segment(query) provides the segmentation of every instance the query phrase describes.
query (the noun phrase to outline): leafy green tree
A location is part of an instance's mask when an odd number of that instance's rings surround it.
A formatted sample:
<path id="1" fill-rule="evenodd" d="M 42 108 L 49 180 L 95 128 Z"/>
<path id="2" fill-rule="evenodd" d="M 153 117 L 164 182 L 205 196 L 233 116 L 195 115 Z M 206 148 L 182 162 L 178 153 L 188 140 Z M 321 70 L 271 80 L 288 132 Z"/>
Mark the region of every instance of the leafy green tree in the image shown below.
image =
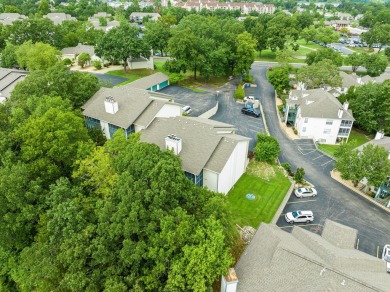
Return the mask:
<path id="1" fill-rule="evenodd" d="M 355 53 L 347 55 L 347 56 L 345 59 L 345 63 L 352 66 L 352 72 L 354 72 L 355 73 L 360 66 L 364 66 L 366 62 L 366 59 L 368 55 L 363 53 L 356 53 L 355 51 Z"/>
<path id="2" fill-rule="evenodd" d="M 317 30 L 315 29 L 314 25 L 310 25 L 309 27 L 305 27 L 300 33 L 300 37 L 304 39 L 307 45 L 309 43 L 307 42 L 314 40 L 317 34 Z"/>
<path id="3" fill-rule="evenodd" d="M 316 39 L 325 44 L 334 43 L 332 42 L 337 42 L 339 38 L 339 35 L 336 31 L 335 32 L 333 27 L 319 27 L 317 31 Z"/>
<path id="4" fill-rule="evenodd" d="M 16 55 L 16 59 L 20 67 L 26 68 L 30 71 L 41 70 L 45 70 L 52 66 L 58 62 L 58 58 L 62 53 L 56 49 L 48 44 L 38 42 L 34 44 L 30 41 L 29 41 L 19 46 L 15 53 Z"/>
<path id="5" fill-rule="evenodd" d="M 7 44 L 4 50 L 2 51 L 0 59 L 1 61 L 1 67 L 10 68 L 12 68 L 17 65 L 16 54 L 17 46 L 12 45 L 11 43 L 7 43 Z"/>
<path id="6" fill-rule="evenodd" d="M 364 178 L 364 174 L 362 162 L 359 156 L 359 150 L 353 150 L 349 144 L 343 143 L 339 148 L 336 153 L 337 161 L 335 164 L 335 168 L 340 172 L 343 179 L 350 180 L 357 186 L 360 180 Z"/>
<path id="7" fill-rule="evenodd" d="M 30 96 L 42 96 L 46 95 L 54 97 L 60 96 L 64 99 L 70 100 L 75 108 L 79 108 L 101 87 L 96 76 L 85 72 L 71 71 L 65 66 L 59 63 L 45 71 L 35 71 L 31 73 L 21 82 L 16 85 L 11 95 L 10 103 L 24 104 Z"/>
<path id="8" fill-rule="evenodd" d="M 364 67 L 366 68 L 368 75 L 372 76 L 373 77 L 381 75 L 385 70 L 388 64 L 387 59 L 387 58 L 377 54 L 371 54 L 366 57 Z"/>
<path id="9" fill-rule="evenodd" d="M 45 15 L 51 12 L 50 7 L 49 1 L 45 0 L 41 0 L 39 3 L 38 8 L 38 13 L 41 15 Z"/>
<path id="10" fill-rule="evenodd" d="M 306 64 L 311 65 L 318 62 L 326 59 L 330 61 L 335 65 L 338 66 L 342 66 L 343 62 L 343 58 L 340 53 L 334 51 L 333 49 L 329 48 L 322 48 L 311 52 L 306 55 Z"/>
<path id="11" fill-rule="evenodd" d="M 387 135 L 390 133 L 390 112 L 386 110 L 390 105 L 390 102 L 388 97 L 388 93 L 390 89 L 390 81 L 386 81 L 381 84 L 373 83 L 369 83 L 362 86 L 356 87 L 354 91 L 348 91 L 348 96 L 350 104 L 350 108 L 352 109 L 357 124 L 362 128 L 369 132 L 374 133 L 379 129 L 384 129 Z"/>
<path id="12" fill-rule="evenodd" d="M 143 37 L 149 45 L 153 50 L 159 50 L 163 56 L 163 54 L 168 44 L 169 39 L 171 36 L 171 32 L 169 22 L 168 23 L 163 20 L 159 19 L 156 23 L 151 21 L 146 23 L 145 26 L 144 36 Z"/>
<path id="13" fill-rule="evenodd" d="M 253 28 L 251 31 L 251 33 L 253 37 L 257 42 L 257 49 L 261 54 L 261 51 L 266 49 L 267 47 L 267 38 L 266 29 L 264 25 L 260 23 L 257 23 Z"/>
<path id="14" fill-rule="evenodd" d="M 252 36 L 247 32 L 243 32 L 237 36 L 237 54 L 238 60 L 236 66 L 236 72 L 240 74 L 242 75 L 240 76 L 247 76 L 249 73 L 251 66 L 254 61 L 256 52 L 255 47 L 256 49 L 256 40 L 254 40 Z"/>
<path id="15" fill-rule="evenodd" d="M 273 51 L 279 49 L 281 50 L 285 48 L 286 41 L 290 38 L 294 41 L 298 40 L 299 35 L 299 31 L 297 29 L 298 25 L 297 20 L 293 17 L 286 14 L 282 12 L 277 14 L 267 23 L 267 27 L 266 31 L 268 39 L 268 44 L 269 48 Z"/>
<path id="16" fill-rule="evenodd" d="M 280 93 L 284 90 L 286 90 L 290 88 L 290 84 L 288 83 L 290 82 L 289 75 L 289 69 L 286 65 L 281 67 L 273 67 L 272 70 L 268 70 L 267 75 L 269 82 L 271 83 L 278 93 Z"/>
<path id="17" fill-rule="evenodd" d="M 109 60 L 117 60 L 122 62 L 125 73 L 126 72 L 127 62 L 128 57 L 137 58 L 141 56 L 148 58 L 150 57 L 150 48 L 146 43 L 139 35 L 141 31 L 139 29 L 129 25 L 130 24 L 122 24 L 118 27 L 116 27 L 107 32 L 98 42 L 95 48 L 95 52 L 99 57 L 103 57 Z"/>
<path id="18" fill-rule="evenodd" d="M 314 18 L 313 14 L 307 11 L 300 13 L 296 15 L 295 16 L 297 20 L 298 24 L 302 30 L 311 26 L 312 26 Z"/>
<path id="19" fill-rule="evenodd" d="M 84 52 L 79 55 L 77 59 L 78 59 L 78 65 L 82 67 L 80 68 L 85 68 L 83 67 L 91 61 L 91 56 L 87 53 Z"/>
<path id="20" fill-rule="evenodd" d="M 361 39 L 367 43 L 371 48 L 373 44 L 379 44 L 379 48 L 378 53 L 379 53 L 384 45 L 390 45 L 390 33 L 389 35 L 390 27 L 390 23 L 388 24 L 376 23 L 369 31 L 363 34 L 362 33 Z"/>
<path id="21" fill-rule="evenodd" d="M 390 47 L 386 47 L 384 51 L 385 56 L 389 59 L 390 59 Z"/>
<path id="22" fill-rule="evenodd" d="M 12 25 L 8 27 L 9 31 L 9 36 L 8 40 L 15 45 L 21 45 L 26 42 L 30 41 L 33 43 L 39 42 L 49 44 L 56 47 L 60 39 L 59 28 L 55 26 L 51 20 L 47 18 L 35 17 L 25 19 L 21 20 L 14 21 Z"/>
<path id="23" fill-rule="evenodd" d="M 319 88 L 324 86 L 339 87 L 341 86 L 341 78 L 339 74 L 339 70 L 337 66 L 332 63 L 332 61 L 326 59 L 308 66 L 305 66 L 298 69 L 297 75 L 297 79 L 303 82 L 310 88 Z"/>
<path id="24" fill-rule="evenodd" d="M 263 161 L 271 163 L 273 163 L 280 153 L 280 147 L 278 142 L 275 138 L 264 133 L 259 133 L 257 136 L 257 143 L 254 149 L 256 160 Z"/>
<path id="25" fill-rule="evenodd" d="M 294 179 L 296 183 L 300 184 L 304 184 L 305 182 L 304 178 L 305 172 L 303 168 L 297 168 L 297 169 L 293 177 L 293 179 Z"/>

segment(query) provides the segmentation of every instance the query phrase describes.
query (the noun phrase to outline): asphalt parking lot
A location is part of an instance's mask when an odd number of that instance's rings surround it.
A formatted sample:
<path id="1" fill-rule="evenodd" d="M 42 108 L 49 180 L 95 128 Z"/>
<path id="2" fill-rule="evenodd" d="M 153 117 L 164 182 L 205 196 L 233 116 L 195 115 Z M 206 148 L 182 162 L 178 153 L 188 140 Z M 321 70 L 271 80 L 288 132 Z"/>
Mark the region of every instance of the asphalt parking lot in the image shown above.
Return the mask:
<path id="1" fill-rule="evenodd" d="M 333 159 L 328 156 L 317 150 L 312 140 L 308 139 L 301 139 L 297 140 L 293 140 L 299 152 L 304 156 L 305 156 L 306 161 L 316 166 L 326 168 L 329 164 L 333 164 L 335 162 L 334 159 Z"/>
<path id="2" fill-rule="evenodd" d="M 204 92 L 196 92 L 186 88 L 173 85 L 166 87 L 158 92 L 170 95 L 174 97 L 175 102 L 182 104 L 184 106 L 190 106 L 192 110 L 190 116 L 196 117 L 202 114 L 210 109 L 216 105 L 216 93 Z"/>

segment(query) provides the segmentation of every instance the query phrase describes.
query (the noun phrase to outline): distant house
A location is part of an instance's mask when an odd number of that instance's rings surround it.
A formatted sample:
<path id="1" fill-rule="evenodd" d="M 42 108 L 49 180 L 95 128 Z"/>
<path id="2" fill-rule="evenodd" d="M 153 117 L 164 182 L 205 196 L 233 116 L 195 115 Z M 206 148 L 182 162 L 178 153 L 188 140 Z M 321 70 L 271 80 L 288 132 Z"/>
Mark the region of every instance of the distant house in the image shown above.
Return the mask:
<path id="1" fill-rule="evenodd" d="M 375 77 L 371 77 L 367 75 L 362 77 L 357 75 L 354 73 L 349 74 L 342 71 L 340 71 L 340 75 L 342 78 L 342 85 L 341 87 L 330 90 L 330 91 L 333 95 L 337 97 L 341 94 L 346 93 L 351 86 L 355 86 L 355 87 L 370 83 L 370 82 L 375 83 L 382 83 L 387 80 L 390 80 L 390 74 L 388 73 L 384 73 L 379 76 Z"/>
<path id="2" fill-rule="evenodd" d="M 0 22 L 4 25 L 12 25 L 14 21 L 18 20 L 22 20 L 27 18 L 27 16 L 19 14 L 20 13 L 0 13 Z"/>
<path id="3" fill-rule="evenodd" d="M 130 22 L 133 22 L 142 23 L 144 18 L 146 17 L 153 21 L 156 21 L 161 17 L 160 14 L 156 13 L 138 12 L 132 12 L 129 17 Z"/>
<path id="4" fill-rule="evenodd" d="M 62 54 L 62 59 L 66 59 L 67 58 L 73 61 L 77 62 L 78 56 L 83 53 L 88 53 L 91 58 L 91 62 L 96 61 L 102 62 L 101 58 L 96 55 L 94 49 L 94 47 L 89 45 L 84 45 L 79 43 L 76 47 L 68 47 L 61 50 Z"/>
<path id="5" fill-rule="evenodd" d="M 236 129 L 231 125 L 201 118 L 175 117 L 170 118 L 157 118 L 146 128 L 141 133 L 141 141 L 156 144 L 162 149 L 172 149 L 174 153 L 180 157 L 182 161 L 182 167 L 186 176 L 194 182 L 197 186 L 206 187 L 210 190 L 226 194 L 238 180 L 245 171 L 247 163 L 247 156 L 249 144 L 249 138 L 235 134 Z"/>
<path id="6" fill-rule="evenodd" d="M 353 20 L 354 18 L 351 14 L 347 13 L 338 12 L 337 15 L 340 20 Z"/>
<path id="7" fill-rule="evenodd" d="M 348 140 L 354 120 L 351 110 L 348 109 L 348 101 L 342 105 L 332 94 L 322 89 L 312 89 L 310 90 L 291 90 L 289 96 L 286 102 L 285 122 L 296 129 L 300 138 L 308 139 L 312 139 L 316 142 L 327 144 L 334 144 L 343 139 Z"/>
<path id="8" fill-rule="evenodd" d="M 13 90 L 17 83 L 24 80 L 28 73 L 28 72 L 21 70 L 2 68 L 0 68 L 0 103 L 4 103 L 6 100 L 10 98 L 12 90 Z"/>
<path id="9" fill-rule="evenodd" d="M 102 88 L 91 97 L 82 107 L 87 126 L 91 128 L 97 127 L 102 129 L 107 139 L 112 138 L 113 134 L 119 129 L 123 129 L 127 138 L 131 133 L 138 132 L 148 127 L 153 120 L 158 117 L 164 118 L 178 116 L 182 115 L 182 105 L 175 103 L 171 96 L 132 87 L 130 83 L 126 85 L 112 88 Z"/>
<path id="10" fill-rule="evenodd" d="M 107 32 L 113 28 L 116 27 L 120 26 L 120 22 L 115 20 L 110 20 L 111 18 L 111 14 L 104 12 L 99 12 L 95 14 L 94 15 L 93 17 L 89 17 L 88 20 L 93 26 L 94 28 L 98 30 L 102 30 L 105 32 Z M 100 18 L 102 18 L 106 19 L 107 24 L 105 25 L 101 25 L 101 21 Z"/>
<path id="11" fill-rule="evenodd" d="M 332 20 L 330 21 L 326 21 L 324 22 L 324 26 L 330 26 L 334 27 L 336 31 L 340 31 L 342 28 L 346 28 L 349 27 L 350 23 L 348 20 Z"/>
<path id="12" fill-rule="evenodd" d="M 388 291 L 390 286 L 390 278 L 386 271 L 386 265 L 384 261 L 354 248 L 358 234 L 357 230 L 327 219 L 324 224 L 321 236 L 311 232 L 302 227 L 294 226 L 291 233 L 285 231 L 274 225 L 262 223 L 248 246 L 235 266 L 236 278 L 230 289 L 223 290 L 229 286 L 222 287 L 221 291 L 235 292 L 235 285 L 238 291 L 245 292 L 262 291 Z"/>
<path id="13" fill-rule="evenodd" d="M 55 25 L 59 25 L 62 24 L 63 21 L 68 20 L 75 21 L 76 19 L 76 18 L 71 16 L 71 15 L 63 13 L 48 13 L 48 14 L 43 16 L 44 18 L 48 18 L 48 19 L 52 20 Z"/>

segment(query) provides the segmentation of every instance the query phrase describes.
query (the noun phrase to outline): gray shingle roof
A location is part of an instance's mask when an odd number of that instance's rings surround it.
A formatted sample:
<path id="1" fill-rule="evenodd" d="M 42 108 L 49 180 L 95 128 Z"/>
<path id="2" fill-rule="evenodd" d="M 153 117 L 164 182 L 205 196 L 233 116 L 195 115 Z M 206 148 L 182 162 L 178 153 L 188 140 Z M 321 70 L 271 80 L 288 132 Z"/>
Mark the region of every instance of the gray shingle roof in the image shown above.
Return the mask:
<path id="1" fill-rule="evenodd" d="M 320 89 L 302 90 L 292 90 L 291 95 L 298 99 L 288 99 L 286 103 L 290 105 L 294 104 L 299 105 L 301 109 L 301 116 L 304 117 L 322 118 L 331 119 L 338 119 L 338 110 L 343 108 L 340 102 L 330 93 L 324 90 Z M 354 120 L 351 110 L 343 110 L 342 120 Z"/>
<path id="2" fill-rule="evenodd" d="M 346 72 L 340 71 L 340 75 L 342 78 L 342 87 L 347 88 L 351 87 L 352 86 L 358 86 L 360 85 L 357 81 L 356 77 L 354 75 L 345 73 Z"/>
<path id="3" fill-rule="evenodd" d="M 352 248 L 343 248 L 335 246 L 332 242 L 339 241 L 334 238 L 330 242 L 325 238 L 299 227 L 295 226 L 291 234 L 274 225 L 269 225 L 262 223 L 256 233 L 254 237 L 235 267 L 238 278 L 238 291 L 375 291 L 387 291 L 390 286 L 390 277 L 386 274 L 384 261 Z M 356 231 L 347 227 L 340 226 L 336 223 L 327 220 L 322 233 L 329 234 L 333 231 L 339 233 L 345 230 L 347 234 L 342 236 L 346 239 L 341 241 L 341 247 L 349 246 L 351 241 L 355 239 Z"/>
<path id="4" fill-rule="evenodd" d="M 357 149 L 360 151 L 362 151 L 364 147 L 368 145 L 369 144 L 371 144 L 375 146 L 380 146 L 384 148 L 389 151 L 390 151 L 390 138 L 389 136 L 385 136 L 381 139 L 376 140 L 372 140 L 356 148 Z"/>
<path id="5" fill-rule="evenodd" d="M 165 81 L 169 80 L 169 77 L 166 75 L 160 72 L 158 72 L 151 75 L 137 80 L 128 84 L 132 87 L 141 89 L 145 89 L 145 90 L 152 87 L 152 86 Z"/>
<path id="6" fill-rule="evenodd" d="M 55 25 L 61 24 L 63 21 L 68 20 L 76 20 L 76 18 L 71 16 L 71 15 L 63 13 L 49 13 L 43 17 L 50 19 L 51 20 L 52 20 Z"/>
<path id="7" fill-rule="evenodd" d="M 154 110 L 160 107 L 165 103 L 170 101 L 166 97 L 170 97 L 162 94 L 157 95 L 148 91 L 130 87 L 128 83 L 127 85 L 113 88 L 101 88 L 93 97 L 88 100 L 86 104 L 82 106 L 84 110 L 83 114 L 89 117 L 105 121 L 109 123 L 126 129 L 139 118 L 143 124 L 147 123 L 147 118 L 153 118 L 148 110 L 143 118 L 140 117 L 149 106 Z M 104 101 L 107 96 L 112 96 L 118 103 L 118 112 L 114 114 L 106 113 L 104 105 Z M 155 100 L 152 96 L 158 96 L 160 100 Z"/>
<path id="8" fill-rule="evenodd" d="M 18 13 L 0 13 L 0 22 L 4 24 L 2 25 L 12 25 L 13 22 L 17 20 L 21 20 L 27 18 L 25 15 L 22 15 Z"/>
<path id="9" fill-rule="evenodd" d="M 198 175 L 207 164 L 206 168 L 219 173 L 222 169 L 233 150 L 237 142 L 248 140 L 248 138 L 236 135 L 228 135 L 218 134 L 218 130 L 219 122 L 214 127 L 207 119 L 197 118 L 176 117 L 174 118 L 157 118 L 151 123 L 147 129 L 142 130 L 141 135 L 141 141 L 151 143 L 158 145 L 161 149 L 165 149 L 165 139 L 168 135 L 173 134 L 182 139 L 182 149 L 179 155 L 182 160 L 182 168 L 186 171 Z M 229 127 L 232 133 L 235 130 L 233 126 Z"/>
<path id="10" fill-rule="evenodd" d="M 25 71 L 12 69 L 0 68 L 0 92 L 2 97 L 4 97 L 9 98 L 11 94 L 12 90 L 13 90 L 17 83 L 25 79 L 27 72 Z"/>
<path id="11" fill-rule="evenodd" d="M 94 48 L 93 46 L 88 45 L 84 45 L 79 43 L 76 47 L 70 47 L 64 48 L 61 50 L 62 54 L 76 54 L 78 55 L 82 53 L 88 53 L 91 57 L 95 55 Z"/>
<path id="12" fill-rule="evenodd" d="M 383 83 L 385 81 L 390 79 L 390 74 L 388 73 L 382 73 L 382 74 L 376 77 L 371 77 L 367 75 L 363 77 L 362 78 L 362 82 L 365 84 L 370 83 L 368 82 Z"/>

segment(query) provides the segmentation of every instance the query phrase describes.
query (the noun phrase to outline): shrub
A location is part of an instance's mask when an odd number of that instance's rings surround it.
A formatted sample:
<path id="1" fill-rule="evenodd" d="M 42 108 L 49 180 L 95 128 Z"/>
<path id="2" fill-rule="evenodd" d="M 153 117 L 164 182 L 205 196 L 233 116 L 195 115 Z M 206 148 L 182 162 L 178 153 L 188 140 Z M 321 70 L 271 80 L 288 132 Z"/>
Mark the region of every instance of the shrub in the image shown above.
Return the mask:
<path id="1" fill-rule="evenodd" d="M 68 58 L 66 58 L 62 60 L 62 63 L 67 66 L 73 65 L 72 64 L 72 60 Z"/>
<path id="2" fill-rule="evenodd" d="M 292 173 L 291 170 L 291 165 L 288 163 L 281 163 L 281 166 L 286 170 L 289 175 L 293 174 Z"/>
<path id="3" fill-rule="evenodd" d="M 173 73 L 171 74 L 170 75 L 170 82 L 171 84 L 175 84 L 184 80 L 185 78 L 183 74 L 177 73 Z"/>
<path id="4" fill-rule="evenodd" d="M 78 64 L 82 69 L 91 59 L 90 55 L 87 53 L 81 53 L 78 57 Z"/>
<path id="5" fill-rule="evenodd" d="M 294 135 L 295 133 L 297 135 L 298 134 L 298 130 L 295 128 L 293 128 Z"/>
<path id="6" fill-rule="evenodd" d="M 251 75 L 249 74 L 243 77 L 243 81 L 246 82 L 253 83 L 254 79 L 255 78 Z"/>
<path id="7" fill-rule="evenodd" d="M 257 135 L 257 143 L 254 149 L 255 157 L 256 155 L 256 160 L 261 161 L 263 161 L 271 163 L 277 158 L 280 153 L 280 147 L 278 142 L 275 138 L 264 133 L 261 133 Z"/>
<path id="8" fill-rule="evenodd" d="M 242 89 L 242 84 L 239 84 L 234 94 L 234 98 L 239 99 L 243 99 L 245 96 L 245 92 L 243 88 Z"/>
<path id="9" fill-rule="evenodd" d="M 305 172 L 303 168 L 302 168 L 298 168 L 295 173 L 293 178 L 297 182 L 295 183 L 304 184 L 305 182 L 304 178 Z"/>
<path id="10" fill-rule="evenodd" d="M 95 69 L 100 70 L 102 67 L 102 65 L 100 61 L 96 60 L 94 62 L 93 60 L 93 65 Z"/>

